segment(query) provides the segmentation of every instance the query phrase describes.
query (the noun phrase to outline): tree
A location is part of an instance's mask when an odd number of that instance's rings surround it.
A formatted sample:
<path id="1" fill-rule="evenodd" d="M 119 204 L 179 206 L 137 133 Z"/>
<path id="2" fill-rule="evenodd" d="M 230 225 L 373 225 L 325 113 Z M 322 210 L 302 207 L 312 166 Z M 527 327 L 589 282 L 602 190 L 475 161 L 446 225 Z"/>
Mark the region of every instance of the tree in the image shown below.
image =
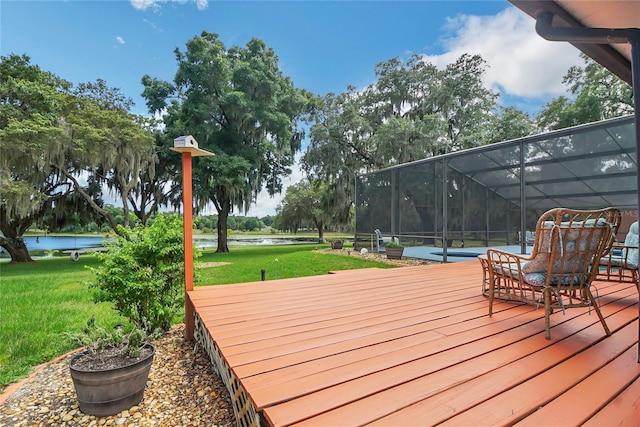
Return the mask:
<path id="1" fill-rule="evenodd" d="M 272 225 L 273 223 L 273 217 L 270 215 L 268 215 L 263 217 L 259 219 L 264 225 L 268 227 Z"/>
<path id="2" fill-rule="evenodd" d="M 324 242 L 324 227 L 326 223 L 327 216 L 325 208 L 326 201 L 325 198 L 326 193 L 323 188 L 322 184 L 318 182 L 314 183 L 308 180 L 304 180 L 287 188 L 285 196 L 277 209 L 277 213 L 278 223 L 282 229 L 287 229 L 291 231 L 295 234 L 302 223 L 306 222 L 313 223 L 318 232 L 318 242 Z"/>
<path id="3" fill-rule="evenodd" d="M 154 150 L 154 141 L 146 119 L 126 112 L 134 102 L 122 95 L 119 89 L 108 87 L 103 80 L 98 80 L 94 83 L 80 84 L 74 91 L 73 107 L 67 111 L 67 118 L 72 127 L 66 147 L 74 162 L 71 166 L 60 159 L 52 159 L 52 166 L 74 183 L 74 188 L 94 210 L 107 219 L 115 232 L 119 233 L 116 221 L 108 212 L 98 205 L 78 181 L 79 177 L 86 176 L 102 188 L 103 184 L 119 196 L 123 208 L 124 226 L 129 227 L 129 202 L 133 200 L 134 189 L 140 188 L 140 177 L 153 179 L 157 159 Z"/>
<path id="4" fill-rule="evenodd" d="M 564 76 L 563 81 L 568 87 L 570 94 L 574 95 L 573 99 L 563 96 L 553 99 L 536 118 L 537 125 L 544 130 L 554 130 L 630 114 L 634 112 L 632 96 L 633 92 L 631 87 L 608 70 L 597 63 L 587 56 L 583 54 L 584 67 L 572 66 Z"/>
<path id="5" fill-rule="evenodd" d="M 521 111 L 513 107 L 499 107 L 499 108 L 494 120 L 493 129 L 490 135 L 489 143 L 495 143 L 528 136 L 536 133 L 537 128 L 527 113 Z"/>
<path id="6" fill-rule="evenodd" d="M 376 66 L 377 81 L 360 92 L 350 86 L 344 94 L 329 94 L 324 98 L 321 106 L 313 117 L 314 123 L 311 129 L 311 143 L 303 158 L 303 165 L 309 175 L 325 183 L 327 194 L 326 207 L 336 224 L 349 224 L 353 199 L 355 179 L 357 175 L 384 167 L 485 144 L 492 141 L 493 126 L 496 122 L 495 113 L 497 94 L 487 89 L 482 82 L 485 64 L 481 57 L 465 54 L 442 70 L 424 61 L 422 57 L 414 54 L 405 64 L 396 57 Z"/>
<path id="7" fill-rule="evenodd" d="M 218 214 L 217 232 L 218 236 L 217 252 L 228 252 L 227 237 L 227 219 L 234 208 L 247 210 L 263 186 L 272 195 L 282 190 L 281 178 L 289 173 L 295 154 L 300 148 L 303 133 L 298 127 L 298 121 L 311 105 L 312 95 L 294 88 L 292 82 L 279 70 L 278 59 L 273 50 L 257 39 L 250 40 L 245 48 L 234 46 L 227 50 L 216 34 L 204 32 L 188 41 L 186 52 L 175 51 L 178 66 L 173 85 L 147 76 L 142 79 L 145 90 L 143 95 L 151 112 L 165 112 L 165 133 L 172 138 L 186 134 L 192 134 L 203 148 L 216 154 L 212 157 L 203 157 L 194 162 L 193 170 L 196 211 L 212 202 Z"/>
<path id="8" fill-rule="evenodd" d="M 194 218 L 194 223 L 196 227 L 206 234 L 210 234 L 213 230 L 217 228 L 217 216 L 211 215 L 207 216 L 198 216 Z"/>
<path id="9" fill-rule="evenodd" d="M 60 105 L 65 103 L 70 83 L 31 64 L 28 56 L 10 55 L 2 58 L 0 65 L 0 182 L 1 190 L 0 219 L 0 229 L 3 235 L 0 239 L 0 245 L 10 254 L 12 262 L 27 262 L 32 261 L 22 237 L 25 231 L 39 218 L 70 192 L 70 186 L 68 181 L 54 172 L 49 165 L 45 154 L 48 148 L 55 145 L 64 135 Z"/>
<path id="10" fill-rule="evenodd" d="M 118 222 L 103 207 L 102 185 L 113 179 L 120 194 L 127 194 L 141 169 L 149 169 L 151 136 L 134 117 L 122 109 L 127 105 L 118 90 L 109 88 L 103 83 L 81 85 L 73 92 L 70 83 L 31 64 L 28 56 L 9 55 L 0 62 L 0 181 L 3 199 L 0 205 L 0 228 L 4 236 L 0 240 L 0 245 L 8 251 L 14 263 L 32 261 L 21 237 L 34 222 L 53 231 L 60 228 L 70 221 L 84 226 L 92 221 L 99 222 L 98 216 L 106 217 L 115 231 Z"/>
<path id="11" fill-rule="evenodd" d="M 127 199 L 135 216 L 144 226 L 154 214 L 159 212 L 160 207 L 179 203 L 180 193 L 175 177 L 179 174 L 180 166 L 179 162 L 180 158 L 177 154 L 169 149 L 173 146 L 173 141 L 168 139 L 161 131 L 157 130 L 158 123 L 152 119 L 147 119 L 145 125 L 154 136 L 155 140 L 153 154 L 149 156 L 147 160 L 155 160 L 155 164 L 150 161 L 148 167 L 140 170 L 137 184 L 130 191 Z"/>

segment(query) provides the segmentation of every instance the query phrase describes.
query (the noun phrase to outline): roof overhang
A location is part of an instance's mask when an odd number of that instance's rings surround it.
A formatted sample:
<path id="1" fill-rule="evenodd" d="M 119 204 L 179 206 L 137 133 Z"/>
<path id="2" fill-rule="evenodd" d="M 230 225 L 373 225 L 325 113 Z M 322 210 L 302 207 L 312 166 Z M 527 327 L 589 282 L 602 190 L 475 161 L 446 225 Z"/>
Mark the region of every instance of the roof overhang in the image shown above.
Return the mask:
<path id="1" fill-rule="evenodd" d="M 639 24 L 640 10 L 640 1 L 635 0 L 605 1 L 563 0 L 507 0 L 512 4 L 536 20 L 540 12 L 545 11 L 553 13 L 552 26 L 558 28 L 618 28 L 637 28 Z M 607 44 L 598 44 L 571 42 L 574 46 L 608 69 L 627 83 L 632 85 L 631 56 L 631 45 L 627 43 Z"/>

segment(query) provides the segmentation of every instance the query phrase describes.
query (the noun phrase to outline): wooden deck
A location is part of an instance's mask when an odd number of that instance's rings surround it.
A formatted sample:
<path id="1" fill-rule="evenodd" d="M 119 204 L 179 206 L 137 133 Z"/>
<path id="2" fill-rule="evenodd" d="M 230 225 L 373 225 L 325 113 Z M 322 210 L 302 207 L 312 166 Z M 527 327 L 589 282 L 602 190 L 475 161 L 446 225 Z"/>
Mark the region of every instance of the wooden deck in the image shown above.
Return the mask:
<path id="1" fill-rule="evenodd" d="M 196 310 L 196 338 L 205 346 L 230 390 L 240 425 L 391 426 L 457 425 L 608 426 L 640 426 L 640 366 L 638 362 L 638 292 L 633 284 L 598 282 L 600 306 L 613 335 L 607 338 L 597 316 L 586 309 L 572 309 L 552 314 L 552 341 L 544 339 L 544 309 L 501 302 L 495 303 L 493 317 L 488 317 L 488 301 L 481 293 L 482 272 L 478 260 L 467 262 L 392 269 L 353 270 L 320 276 L 221 286 L 199 287 L 189 293 Z"/>

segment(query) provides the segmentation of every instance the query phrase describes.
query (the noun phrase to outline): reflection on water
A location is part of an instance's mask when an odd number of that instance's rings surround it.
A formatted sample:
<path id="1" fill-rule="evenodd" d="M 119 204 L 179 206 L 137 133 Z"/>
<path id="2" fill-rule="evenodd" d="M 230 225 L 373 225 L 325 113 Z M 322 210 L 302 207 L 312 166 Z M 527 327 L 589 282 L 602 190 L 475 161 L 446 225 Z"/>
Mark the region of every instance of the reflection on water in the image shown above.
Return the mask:
<path id="1" fill-rule="evenodd" d="M 275 236 L 273 237 L 256 236 L 252 237 L 233 237 L 228 239 L 228 245 L 231 246 L 256 245 L 286 245 L 308 243 L 317 243 L 318 239 L 311 237 L 281 237 Z M 194 242 L 197 247 L 201 248 L 216 247 L 217 245 L 217 239 L 212 237 L 194 237 Z"/>
<path id="2" fill-rule="evenodd" d="M 78 249 L 101 247 L 104 241 L 108 240 L 107 238 L 100 236 L 31 236 L 24 238 L 28 249 L 30 252 L 37 251 L 60 250 L 60 251 Z"/>
<path id="3" fill-rule="evenodd" d="M 100 236 L 30 236 L 24 238 L 30 254 L 40 255 L 52 251 L 58 251 L 63 253 L 75 250 L 83 250 L 101 247 L 104 242 L 114 239 Z M 235 237 L 229 238 L 228 246 L 257 245 L 287 245 L 305 243 L 313 243 L 317 242 L 317 238 L 307 237 L 286 237 L 272 236 L 268 237 L 262 236 L 253 236 L 251 237 Z M 200 236 L 194 237 L 194 243 L 201 248 L 217 247 L 217 239 L 213 237 Z M 8 257 L 8 254 L 0 249 L 0 258 Z"/>
<path id="4" fill-rule="evenodd" d="M 67 254 L 75 250 L 82 252 L 96 248 L 100 248 L 105 241 L 113 240 L 102 236 L 29 236 L 24 238 L 28 250 L 31 256 L 35 257 L 44 256 L 52 256 L 56 252 L 60 255 Z M 0 247 L 0 259 L 10 258 L 9 254 Z"/>

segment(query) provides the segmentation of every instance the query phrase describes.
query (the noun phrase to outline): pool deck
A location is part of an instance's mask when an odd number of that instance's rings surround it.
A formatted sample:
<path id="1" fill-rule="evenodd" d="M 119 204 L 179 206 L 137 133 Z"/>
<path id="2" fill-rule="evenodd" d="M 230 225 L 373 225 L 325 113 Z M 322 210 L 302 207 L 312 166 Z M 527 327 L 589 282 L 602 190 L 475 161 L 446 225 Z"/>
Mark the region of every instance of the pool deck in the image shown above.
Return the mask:
<path id="1" fill-rule="evenodd" d="M 477 260 L 464 262 L 389 269 L 368 269 L 337 272 L 319 276 L 231 285 L 198 287 L 188 293 L 196 309 L 196 339 L 204 346 L 230 392 L 239 426 L 278 426 L 301 425 L 330 426 L 372 425 L 384 426 L 433 425 L 536 425 L 638 426 L 640 418 L 640 365 L 638 361 L 638 292 L 633 284 L 598 282 L 599 303 L 613 336 L 607 337 L 597 317 L 585 307 L 552 314 L 551 341 L 544 338 L 544 311 L 535 307 L 499 302 L 494 304 L 494 317 L 488 317 L 488 301 L 482 294 L 482 271 Z"/>
<path id="2" fill-rule="evenodd" d="M 442 262 L 443 258 L 443 248 L 439 247 L 425 246 L 413 246 L 411 247 L 405 247 L 404 250 L 403 255 L 407 257 L 423 259 Z M 468 247 L 464 248 L 447 248 L 447 262 L 465 262 L 475 258 L 481 254 L 486 254 L 488 247 Z M 493 249 L 497 249 L 512 253 L 521 253 L 521 249 L 520 246 L 512 245 L 507 246 L 492 246 Z M 533 246 L 526 246 L 526 253 L 530 254 Z M 462 256 L 458 256 L 461 254 L 465 254 Z"/>

